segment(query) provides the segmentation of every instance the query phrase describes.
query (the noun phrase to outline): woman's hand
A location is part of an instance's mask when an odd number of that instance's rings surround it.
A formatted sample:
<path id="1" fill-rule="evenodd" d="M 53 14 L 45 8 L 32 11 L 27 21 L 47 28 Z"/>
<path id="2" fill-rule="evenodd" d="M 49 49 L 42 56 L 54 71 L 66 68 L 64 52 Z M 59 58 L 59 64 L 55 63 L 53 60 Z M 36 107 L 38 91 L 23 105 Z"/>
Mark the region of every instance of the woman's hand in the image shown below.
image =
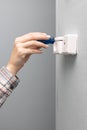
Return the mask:
<path id="1" fill-rule="evenodd" d="M 16 38 L 15 41 L 11 56 L 9 61 L 7 65 L 7 69 L 14 75 L 16 75 L 16 74 L 24 65 L 32 54 L 40 54 L 43 52 L 39 49 L 44 48 L 48 48 L 48 45 L 45 44 L 38 41 L 36 40 L 45 40 L 49 39 L 50 36 L 44 33 L 36 32 L 32 33 L 30 33 Z"/>

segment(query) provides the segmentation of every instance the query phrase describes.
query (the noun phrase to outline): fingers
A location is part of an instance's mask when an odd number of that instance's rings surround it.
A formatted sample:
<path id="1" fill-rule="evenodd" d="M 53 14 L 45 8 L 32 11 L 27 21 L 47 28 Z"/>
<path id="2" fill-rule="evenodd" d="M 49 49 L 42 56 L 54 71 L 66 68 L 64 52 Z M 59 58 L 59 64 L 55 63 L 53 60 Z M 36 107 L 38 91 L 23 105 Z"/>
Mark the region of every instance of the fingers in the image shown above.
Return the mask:
<path id="1" fill-rule="evenodd" d="M 45 40 L 49 38 L 50 36 L 45 33 L 37 32 L 33 32 L 35 33 L 30 33 L 17 38 L 16 37 L 16 42 L 27 42 L 31 40 Z"/>
<path id="2" fill-rule="evenodd" d="M 21 44 L 20 42 L 18 46 L 17 46 L 19 49 L 19 53 L 21 50 L 21 54 L 25 55 L 34 54 L 39 54 L 43 53 L 41 49 L 40 51 L 40 48 L 48 48 L 49 46 L 40 42 L 36 41 L 29 41 L 31 42 L 27 42 L 23 44 L 24 43 Z M 20 50 L 20 48 L 21 48 L 21 49 Z"/>
<path id="3" fill-rule="evenodd" d="M 32 40 L 32 41 L 27 42 L 23 44 L 20 43 L 22 47 L 26 48 L 30 48 L 28 47 L 33 48 L 38 48 L 36 47 L 41 48 L 48 48 L 48 45 L 45 44 L 38 41 L 36 41 Z"/>
<path id="4" fill-rule="evenodd" d="M 43 53 L 43 51 L 39 49 L 23 49 L 23 54 L 26 55 L 35 54 L 39 54 Z"/>

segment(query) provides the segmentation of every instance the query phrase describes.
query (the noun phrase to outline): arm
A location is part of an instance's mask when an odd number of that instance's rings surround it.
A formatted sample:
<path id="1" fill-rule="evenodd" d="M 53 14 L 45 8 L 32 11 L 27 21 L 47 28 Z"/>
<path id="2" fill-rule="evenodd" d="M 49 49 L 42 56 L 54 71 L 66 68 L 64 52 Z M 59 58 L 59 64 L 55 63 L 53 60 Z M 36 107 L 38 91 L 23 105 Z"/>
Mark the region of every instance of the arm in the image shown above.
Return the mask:
<path id="1" fill-rule="evenodd" d="M 36 33 L 30 33 L 17 38 L 16 38 L 12 52 L 8 63 L 5 68 L 5 66 L 3 66 L 0 70 L 0 108 L 2 105 L 10 94 L 11 94 L 14 89 L 18 85 L 19 81 L 18 77 L 16 75 L 18 72 L 24 65 L 28 60 L 32 54 L 40 54 L 43 52 L 39 49 L 44 48 L 48 48 L 48 45 L 46 45 L 36 40 L 47 40 L 50 36 L 44 33 L 40 33 L 38 32 Z"/>
<path id="2" fill-rule="evenodd" d="M 19 80 L 17 76 L 13 76 L 4 65 L 0 70 L 0 107 L 1 107 L 7 98 L 9 95 L 10 97 L 10 95 L 14 89 L 15 89 L 19 82 Z"/>

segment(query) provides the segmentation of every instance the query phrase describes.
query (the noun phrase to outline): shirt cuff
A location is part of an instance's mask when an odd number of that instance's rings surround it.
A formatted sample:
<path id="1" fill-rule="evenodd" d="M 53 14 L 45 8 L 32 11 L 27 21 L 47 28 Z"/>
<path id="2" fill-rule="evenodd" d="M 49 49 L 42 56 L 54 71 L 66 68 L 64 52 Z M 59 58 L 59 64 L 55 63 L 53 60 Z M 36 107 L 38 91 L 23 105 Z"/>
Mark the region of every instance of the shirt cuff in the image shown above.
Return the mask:
<path id="1" fill-rule="evenodd" d="M 14 90 L 14 87 L 15 89 L 20 81 L 18 77 L 13 75 L 4 65 L 0 70 L 0 84 L 11 92 Z"/>

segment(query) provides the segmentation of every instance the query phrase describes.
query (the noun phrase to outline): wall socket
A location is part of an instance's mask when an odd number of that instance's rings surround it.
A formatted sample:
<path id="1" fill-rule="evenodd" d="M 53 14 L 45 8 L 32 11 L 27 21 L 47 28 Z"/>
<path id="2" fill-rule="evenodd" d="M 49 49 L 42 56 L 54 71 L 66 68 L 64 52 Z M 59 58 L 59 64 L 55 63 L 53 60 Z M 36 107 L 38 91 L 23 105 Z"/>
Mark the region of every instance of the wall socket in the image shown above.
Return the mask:
<path id="1" fill-rule="evenodd" d="M 78 35 L 76 34 L 68 34 L 60 37 L 56 37 L 55 39 L 55 43 L 53 45 L 53 52 L 56 54 L 70 55 L 76 55 L 78 52 Z"/>

